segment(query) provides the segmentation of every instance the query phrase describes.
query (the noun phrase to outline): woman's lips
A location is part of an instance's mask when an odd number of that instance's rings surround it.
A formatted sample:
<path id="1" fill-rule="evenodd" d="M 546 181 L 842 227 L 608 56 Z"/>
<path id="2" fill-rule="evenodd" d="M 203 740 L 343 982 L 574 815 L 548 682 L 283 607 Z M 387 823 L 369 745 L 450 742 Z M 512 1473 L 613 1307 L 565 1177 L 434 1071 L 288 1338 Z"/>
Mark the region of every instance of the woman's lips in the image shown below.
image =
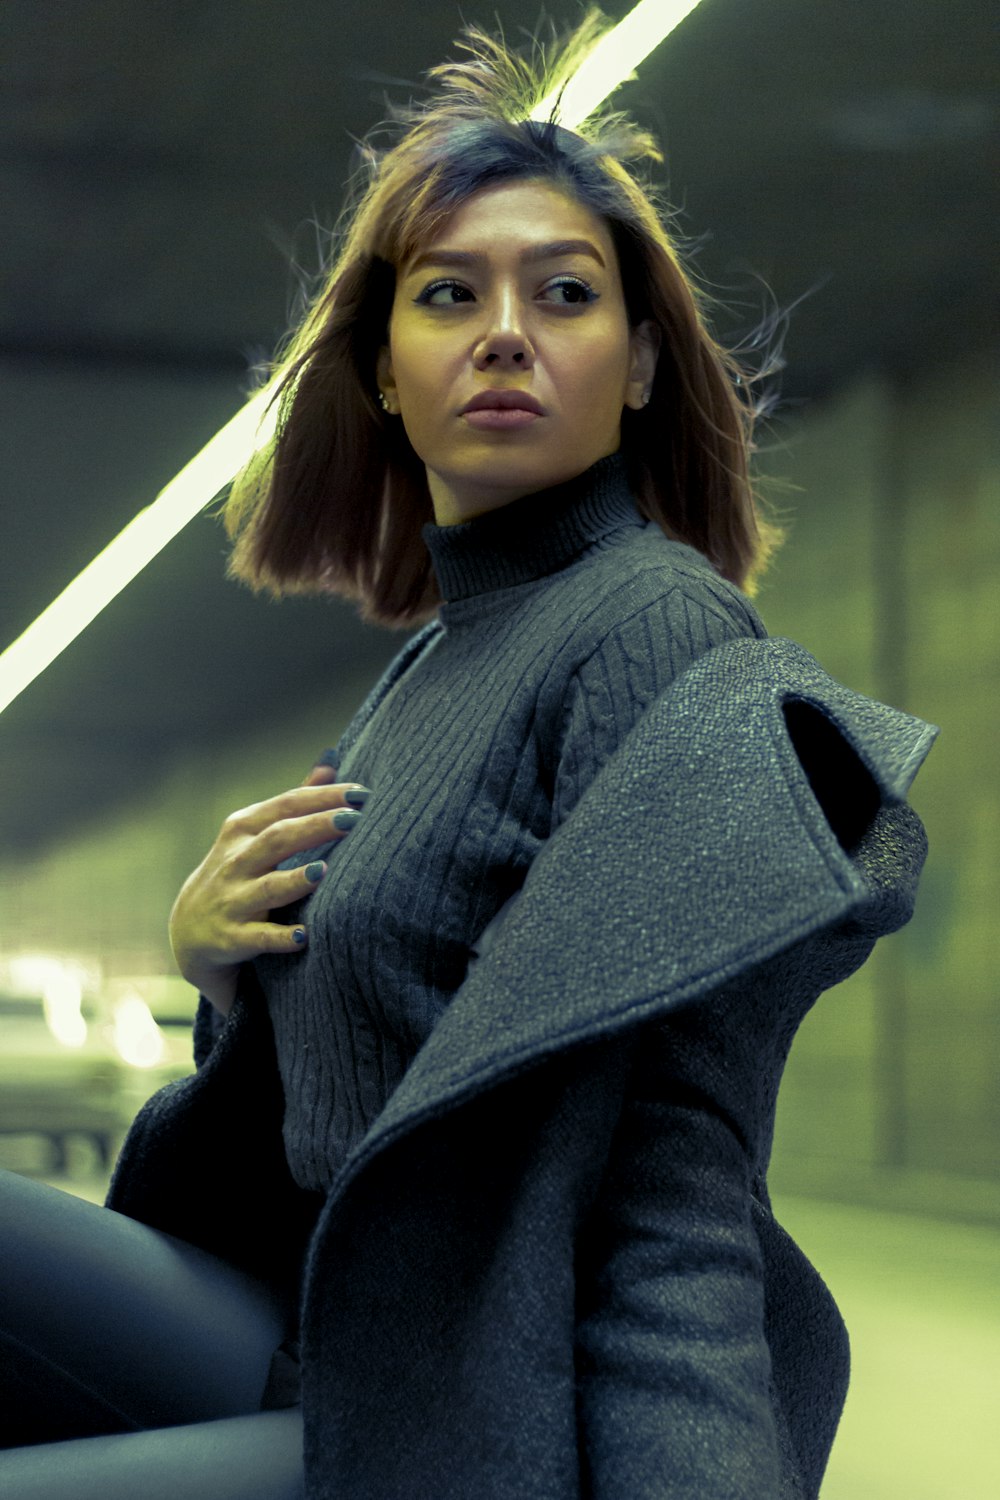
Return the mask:
<path id="1" fill-rule="evenodd" d="M 516 429 L 529 426 L 540 419 L 540 413 L 517 407 L 481 407 L 463 413 L 464 419 L 472 426 L 482 429 Z"/>

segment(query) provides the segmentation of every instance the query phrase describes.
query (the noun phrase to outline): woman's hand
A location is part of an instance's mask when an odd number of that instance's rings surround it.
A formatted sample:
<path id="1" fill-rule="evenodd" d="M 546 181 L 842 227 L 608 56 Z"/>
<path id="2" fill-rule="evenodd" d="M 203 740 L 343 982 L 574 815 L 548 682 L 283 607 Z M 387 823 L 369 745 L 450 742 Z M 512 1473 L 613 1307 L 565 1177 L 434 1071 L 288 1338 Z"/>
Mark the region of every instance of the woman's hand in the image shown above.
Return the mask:
<path id="1" fill-rule="evenodd" d="M 294 902 L 313 891 L 327 870 L 323 861 L 283 872 L 275 867 L 296 852 L 346 837 L 350 830 L 333 822 L 339 813 L 354 814 L 343 822 L 355 823 L 368 792 L 355 784 L 331 781 L 335 769 L 323 764 L 314 767 L 302 786 L 237 811 L 226 818 L 208 855 L 183 884 L 170 916 L 169 934 L 175 960 L 182 976 L 203 993 L 224 1016 L 232 1007 L 240 964 L 260 953 L 300 953 L 307 937 L 304 927 L 269 922 L 269 912 Z"/>

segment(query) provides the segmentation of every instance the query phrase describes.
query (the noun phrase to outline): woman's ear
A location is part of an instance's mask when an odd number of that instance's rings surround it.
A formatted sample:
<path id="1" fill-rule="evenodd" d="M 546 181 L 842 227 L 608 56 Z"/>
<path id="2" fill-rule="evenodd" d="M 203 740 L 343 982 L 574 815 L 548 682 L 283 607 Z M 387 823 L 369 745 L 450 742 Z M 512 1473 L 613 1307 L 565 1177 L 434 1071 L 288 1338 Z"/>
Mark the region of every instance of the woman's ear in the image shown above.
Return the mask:
<path id="1" fill-rule="evenodd" d="M 381 345 L 376 362 L 376 373 L 377 383 L 382 396 L 384 409 L 391 414 L 398 414 L 400 409 L 394 376 L 392 368 L 392 360 L 389 345 Z"/>
<path id="2" fill-rule="evenodd" d="M 647 404 L 655 373 L 662 337 L 659 325 L 648 318 L 632 329 L 630 336 L 630 368 L 626 399 L 626 406 L 639 411 Z"/>

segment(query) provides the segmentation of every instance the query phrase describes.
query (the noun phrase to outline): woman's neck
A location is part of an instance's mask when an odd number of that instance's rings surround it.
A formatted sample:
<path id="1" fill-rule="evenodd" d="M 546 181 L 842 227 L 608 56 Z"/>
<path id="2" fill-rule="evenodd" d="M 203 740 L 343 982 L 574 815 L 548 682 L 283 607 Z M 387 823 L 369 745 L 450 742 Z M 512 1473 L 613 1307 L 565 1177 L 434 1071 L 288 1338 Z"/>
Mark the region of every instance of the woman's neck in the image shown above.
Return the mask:
<path id="1" fill-rule="evenodd" d="M 542 491 L 533 491 L 470 522 L 445 525 L 426 523 L 422 529 L 444 604 L 444 612 L 454 618 L 448 606 L 462 600 L 471 606 L 484 595 L 542 578 L 562 569 L 606 536 L 620 528 L 645 524 L 630 490 L 624 456 L 619 452 L 598 461 L 592 468 L 568 482 Z"/>
<path id="2" fill-rule="evenodd" d="M 446 527 L 465 523 L 496 511 L 532 494 L 541 494 L 570 484 L 582 477 L 581 473 L 553 475 L 540 484 L 536 481 L 486 488 L 479 481 L 469 484 L 428 470 L 427 481 L 434 512 L 434 525 Z"/>

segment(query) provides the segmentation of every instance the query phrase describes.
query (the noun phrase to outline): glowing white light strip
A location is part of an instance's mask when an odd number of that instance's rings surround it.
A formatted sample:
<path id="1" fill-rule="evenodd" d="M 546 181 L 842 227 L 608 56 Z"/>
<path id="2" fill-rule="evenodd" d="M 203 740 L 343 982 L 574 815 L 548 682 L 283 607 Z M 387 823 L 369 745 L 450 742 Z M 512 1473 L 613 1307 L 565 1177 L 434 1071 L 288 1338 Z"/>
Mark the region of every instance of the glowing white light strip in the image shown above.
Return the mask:
<path id="1" fill-rule="evenodd" d="M 153 503 L 138 514 L 0 656 L 0 713 L 27 687 L 221 489 L 271 436 L 277 419 L 277 407 L 263 411 L 272 392 L 270 386 L 254 396 L 163 489 Z"/>
<path id="2" fill-rule="evenodd" d="M 252 398 L 167 485 L 152 504 L 139 513 L 0 656 L 0 713 L 14 700 L 221 489 L 271 436 L 277 413 L 273 409 L 264 425 L 260 421 L 273 388 L 269 387 Z M 694 9 L 699 0 L 642 0 L 599 42 L 566 86 L 558 119 L 571 130 L 632 74 L 639 63 Z M 533 119 L 548 119 L 556 97 L 549 95 L 532 114 Z"/>
<path id="3" fill-rule="evenodd" d="M 636 68 L 649 54 L 698 4 L 700 0 L 641 0 L 615 28 L 600 40 L 566 85 L 558 117 L 559 123 L 572 130 L 589 116 Z M 534 120 L 547 120 L 558 98 L 557 89 L 544 98 L 529 117 Z"/>

